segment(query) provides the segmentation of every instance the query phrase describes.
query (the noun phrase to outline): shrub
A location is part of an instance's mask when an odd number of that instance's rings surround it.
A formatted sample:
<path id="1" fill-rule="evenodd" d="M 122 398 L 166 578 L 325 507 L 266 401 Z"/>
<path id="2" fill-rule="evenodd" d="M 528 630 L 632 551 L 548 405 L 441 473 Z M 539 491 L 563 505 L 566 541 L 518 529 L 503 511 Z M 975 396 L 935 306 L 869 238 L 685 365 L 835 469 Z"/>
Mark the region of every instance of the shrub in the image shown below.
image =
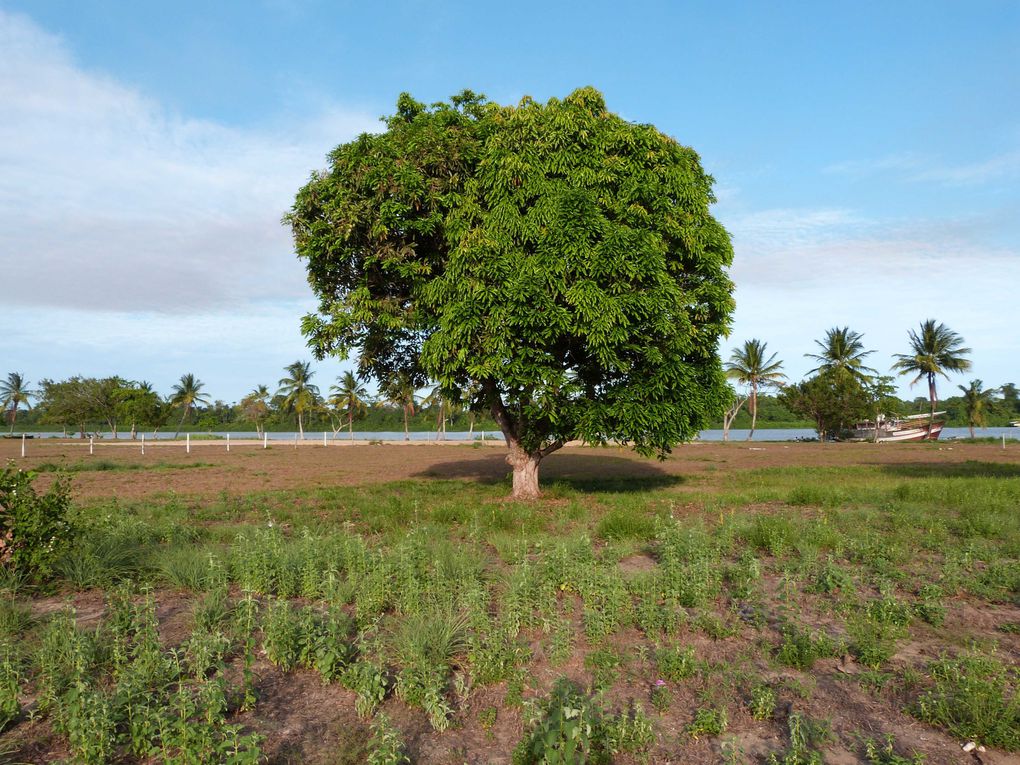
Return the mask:
<path id="1" fill-rule="evenodd" d="M 52 576 L 54 563 L 72 536 L 72 528 L 66 517 L 70 504 L 67 482 L 58 479 L 44 495 L 38 495 L 32 486 L 36 473 L 18 470 L 10 465 L 0 471 L 0 565 L 26 574 L 37 580 L 45 580 Z"/>

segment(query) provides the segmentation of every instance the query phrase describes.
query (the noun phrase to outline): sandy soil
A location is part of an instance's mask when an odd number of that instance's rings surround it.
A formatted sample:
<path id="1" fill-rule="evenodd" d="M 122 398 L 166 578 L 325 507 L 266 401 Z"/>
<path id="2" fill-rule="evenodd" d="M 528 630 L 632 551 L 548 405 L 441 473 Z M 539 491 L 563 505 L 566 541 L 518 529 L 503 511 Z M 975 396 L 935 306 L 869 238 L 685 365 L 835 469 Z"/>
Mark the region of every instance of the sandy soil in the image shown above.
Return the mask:
<path id="1" fill-rule="evenodd" d="M 73 492 L 78 500 L 116 496 L 128 500 L 171 491 L 180 495 L 241 495 L 256 491 L 377 483 L 412 478 L 464 479 L 497 482 L 508 474 L 503 444 L 495 443 L 480 448 L 465 444 L 382 444 L 331 442 L 327 448 L 313 439 L 297 446 L 276 444 L 267 449 L 253 442 L 233 443 L 228 453 L 224 441 L 194 441 L 188 454 L 183 443 L 147 445 L 143 456 L 139 443 L 97 443 L 91 456 L 87 442 L 47 440 L 29 440 L 25 459 L 20 457 L 21 442 L 0 440 L 0 463 L 12 460 L 17 466 L 31 469 L 45 463 L 67 466 L 92 460 L 137 465 L 160 469 L 88 471 L 74 473 Z M 862 465 L 914 466 L 975 461 L 1020 466 L 1020 443 L 1003 448 L 992 444 L 923 444 L 713 443 L 701 442 L 678 447 L 666 461 L 644 458 L 620 447 L 592 448 L 570 445 L 546 459 L 541 466 L 541 480 L 639 477 L 647 479 L 679 477 L 711 471 L 731 471 L 782 466 L 829 466 Z M 44 486 L 53 474 L 42 474 L 39 481 Z"/>

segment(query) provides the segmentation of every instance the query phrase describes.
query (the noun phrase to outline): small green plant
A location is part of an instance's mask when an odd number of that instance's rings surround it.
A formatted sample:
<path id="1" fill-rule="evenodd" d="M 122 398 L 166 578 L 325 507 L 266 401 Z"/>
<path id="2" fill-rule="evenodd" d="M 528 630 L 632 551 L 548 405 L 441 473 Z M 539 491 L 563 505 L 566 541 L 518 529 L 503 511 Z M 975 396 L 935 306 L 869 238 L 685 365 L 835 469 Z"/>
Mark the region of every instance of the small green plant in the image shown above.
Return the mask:
<path id="1" fill-rule="evenodd" d="M 817 733 L 812 722 L 801 714 L 794 712 L 788 717 L 788 728 L 790 743 L 789 748 L 781 759 L 774 753 L 769 756 L 768 765 L 823 765 L 824 761 L 821 754 L 814 746 Z"/>
<path id="2" fill-rule="evenodd" d="M 364 718 L 371 716 L 377 707 L 385 699 L 387 687 L 384 671 L 377 664 L 367 661 L 358 661 L 348 666 L 341 678 L 341 683 L 346 687 L 357 694 L 355 701 L 355 707 L 357 714 Z"/>
<path id="3" fill-rule="evenodd" d="M 666 682 L 661 679 L 657 679 L 653 685 L 651 691 L 651 702 L 653 706 L 660 714 L 668 711 L 672 702 L 672 694 Z"/>
<path id="4" fill-rule="evenodd" d="M 777 696 L 775 690 L 767 684 L 761 683 L 752 687 L 748 703 L 748 707 L 754 720 L 765 721 L 770 720 L 774 717 L 777 701 Z"/>
<path id="5" fill-rule="evenodd" d="M 263 648 L 269 661 L 286 671 L 292 668 L 298 663 L 302 635 L 300 620 L 288 601 L 280 599 L 270 602 L 262 627 L 263 635 Z"/>
<path id="6" fill-rule="evenodd" d="M 478 715 L 479 723 L 482 729 L 487 732 L 492 730 L 497 720 L 498 715 L 498 711 L 497 707 L 491 706 L 481 710 Z"/>
<path id="7" fill-rule="evenodd" d="M 811 669 L 817 659 L 835 655 L 839 652 L 838 647 L 833 640 L 823 633 L 809 633 L 798 628 L 794 625 L 788 625 L 783 632 L 783 641 L 776 653 L 777 660 L 784 665 L 802 670 Z"/>
<path id="8" fill-rule="evenodd" d="M 12 464 L 0 469 L 0 566 L 26 575 L 40 581 L 50 578 L 54 572 L 54 565 L 72 538 L 73 530 L 67 518 L 71 506 L 67 481 L 59 479 L 52 484 L 45 494 L 39 495 L 32 485 L 37 474 L 16 469 Z"/>
<path id="9" fill-rule="evenodd" d="M 725 709 L 719 708 L 701 708 L 696 711 L 693 721 L 686 726 L 685 730 L 695 741 L 701 736 L 718 736 L 725 732 L 728 725 L 728 717 Z"/>
<path id="10" fill-rule="evenodd" d="M 672 647 L 662 648 L 656 651 L 656 660 L 660 676 L 672 682 L 678 683 L 691 677 L 697 672 L 698 667 L 693 647 L 670 646 Z"/>
<path id="11" fill-rule="evenodd" d="M 368 746 L 367 765 L 410 765 L 410 760 L 405 751 L 401 733 L 385 714 L 379 714 L 372 723 L 371 728 L 372 733 Z"/>
<path id="12" fill-rule="evenodd" d="M 943 658 L 931 664 L 930 673 L 935 685 L 918 699 L 913 711 L 921 720 L 947 729 L 955 736 L 1014 751 L 1020 750 L 1020 678 L 1016 669 L 1006 665 L 994 656 L 972 652 L 954 659 Z"/>
<path id="13" fill-rule="evenodd" d="M 623 753 L 645 753 L 655 741 L 654 727 L 652 721 L 645 713 L 640 704 L 632 704 L 627 710 L 620 714 L 607 718 L 604 723 L 606 747 L 611 755 Z"/>
<path id="14" fill-rule="evenodd" d="M 619 669 L 622 664 L 622 657 L 612 648 L 605 647 L 596 650 L 588 654 L 585 658 L 585 667 L 592 673 L 593 681 L 593 690 L 597 693 L 601 693 L 609 689 L 616 680 L 619 674 Z"/>
<path id="15" fill-rule="evenodd" d="M 893 737 L 889 735 L 881 745 L 870 739 L 864 741 L 864 748 L 865 756 L 869 765 L 924 765 L 924 757 L 918 753 L 909 758 L 899 755 L 895 750 Z"/>
<path id="16" fill-rule="evenodd" d="M 528 732 L 512 753 L 513 765 L 573 765 L 577 763 L 609 763 L 610 753 L 607 749 L 599 710 L 568 680 L 561 678 L 554 685 L 547 700 L 533 707 Z"/>
<path id="17" fill-rule="evenodd" d="M 17 718 L 21 712 L 21 707 L 19 697 L 19 685 L 20 675 L 17 658 L 12 647 L 3 643 L 0 647 L 0 733 L 4 730 L 9 723 Z"/>
<path id="18" fill-rule="evenodd" d="M 937 627 L 943 625 L 946 615 L 946 608 L 943 602 L 944 594 L 940 586 L 932 584 L 926 584 L 919 589 L 918 600 L 914 607 L 918 616 L 927 623 Z"/>
<path id="19" fill-rule="evenodd" d="M 827 594 L 839 593 L 851 593 L 854 589 L 853 580 L 850 574 L 841 566 L 835 562 L 832 556 L 828 556 L 825 562 L 818 567 L 808 588 L 810 591 Z"/>

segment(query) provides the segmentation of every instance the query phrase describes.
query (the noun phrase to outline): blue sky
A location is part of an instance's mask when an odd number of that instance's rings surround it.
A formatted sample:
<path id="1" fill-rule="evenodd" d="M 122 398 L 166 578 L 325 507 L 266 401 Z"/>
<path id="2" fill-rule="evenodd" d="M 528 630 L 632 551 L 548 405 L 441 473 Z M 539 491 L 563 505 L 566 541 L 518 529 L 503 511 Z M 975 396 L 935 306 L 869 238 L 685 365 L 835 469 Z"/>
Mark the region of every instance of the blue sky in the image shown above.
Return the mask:
<path id="1" fill-rule="evenodd" d="M 469 87 L 505 104 L 527 95 L 542 100 L 590 83 L 604 92 L 610 108 L 631 120 L 651 123 L 697 150 L 718 184 L 715 213 L 734 236 L 737 313 L 724 353 L 751 336 L 765 340 L 796 380 L 813 366 L 804 356 L 829 327 L 846 325 L 864 333 L 873 366 L 885 369 L 921 320 L 934 316 L 959 332 L 973 349 L 974 373 L 941 385 L 945 394 L 974 376 L 993 386 L 1020 377 L 1020 2 L 503 3 L 179 2 L 174 4 L 0 0 L 0 285 L 0 374 L 17 370 L 33 381 L 79 374 L 146 379 L 165 392 L 183 372 L 195 372 L 213 397 L 235 401 L 258 383 L 275 383 L 287 363 L 308 357 L 297 322 L 314 303 L 280 220 L 298 188 L 334 145 L 376 128 L 402 90 L 430 102 Z M 343 364 L 317 362 L 318 382 L 327 387 Z"/>

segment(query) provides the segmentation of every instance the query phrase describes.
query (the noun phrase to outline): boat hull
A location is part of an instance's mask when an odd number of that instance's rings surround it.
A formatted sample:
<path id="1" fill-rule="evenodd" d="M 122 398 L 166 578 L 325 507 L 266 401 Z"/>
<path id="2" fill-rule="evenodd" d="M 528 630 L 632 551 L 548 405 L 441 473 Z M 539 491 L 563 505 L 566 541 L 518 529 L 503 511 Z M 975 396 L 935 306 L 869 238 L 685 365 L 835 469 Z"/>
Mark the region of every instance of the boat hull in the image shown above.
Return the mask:
<path id="1" fill-rule="evenodd" d="M 859 440 L 883 443 L 897 443 L 904 442 L 933 441 L 938 439 L 944 426 L 943 422 L 937 421 L 931 424 L 930 433 L 927 423 L 921 425 L 912 423 L 908 425 L 899 424 L 895 425 L 884 425 L 880 427 L 876 439 L 874 427 L 856 429 L 854 433 L 854 440 Z"/>

